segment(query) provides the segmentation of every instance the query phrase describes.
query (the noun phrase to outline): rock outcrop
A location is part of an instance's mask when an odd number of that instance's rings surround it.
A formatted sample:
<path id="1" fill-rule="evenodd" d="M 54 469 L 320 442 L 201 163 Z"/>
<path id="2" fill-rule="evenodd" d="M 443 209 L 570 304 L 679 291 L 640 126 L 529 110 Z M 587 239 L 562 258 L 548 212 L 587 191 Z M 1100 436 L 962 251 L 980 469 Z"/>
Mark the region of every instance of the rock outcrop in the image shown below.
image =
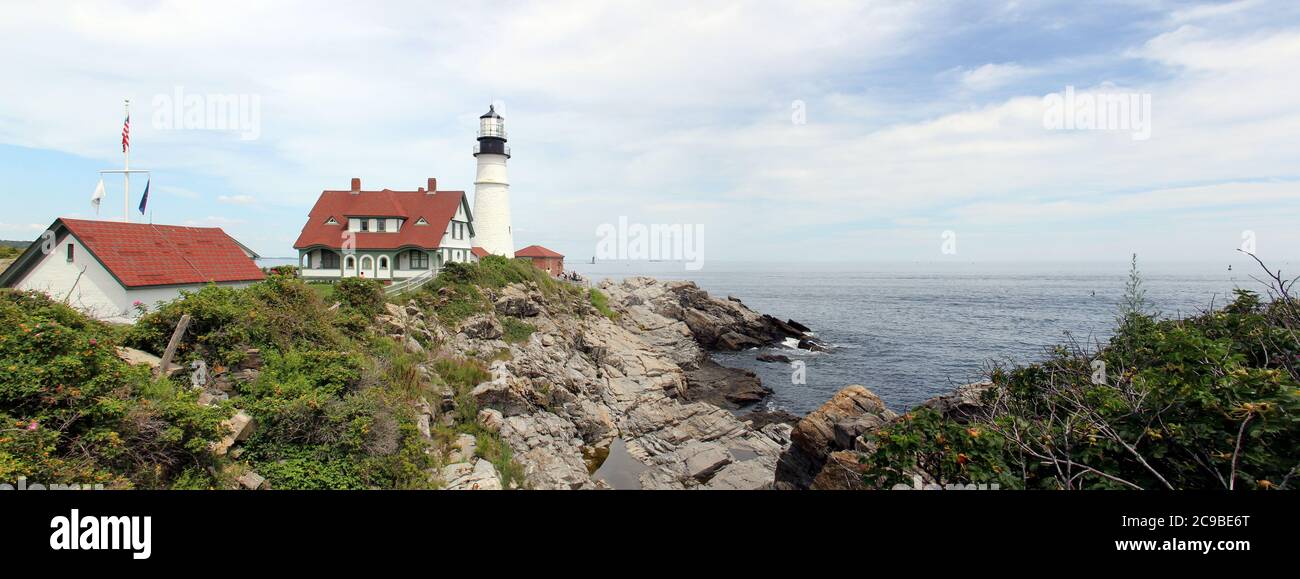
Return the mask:
<path id="1" fill-rule="evenodd" d="M 791 431 L 791 444 L 781 455 L 775 477 L 774 488 L 786 490 L 848 490 L 865 488 L 860 458 L 873 450 L 867 438 L 870 433 L 901 418 L 885 407 L 879 397 L 863 386 L 851 385 L 841 390 L 822 406 L 799 421 Z M 993 385 L 987 381 L 960 386 L 949 394 L 940 395 L 923 402 L 919 407 L 932 408 L 947 418 L 961 422 L 987 416 L 989 409 L 983 395 Z M 924 480 L 931 480 L 928 474 L 918 473 Z"/>
<path id="2" fill-rule="evenodd" d="M 534 284 L 517 284 L 485 293 L 493 311 L 472 316 L 455 327 L 440 328 L 431 316 L 391 310 L 384 321 L 395 335 L 420 335 L 430 345 L 429 357 L 481 357 L 486 353 L 497 353 L 488 368 L 491 378 L 473 387 L 470 393 L 479 407 L 478 425 L 496 432 L 508 443 L 529 487 L 543 489 L 598 489 L 610 486 L 594 477 L 616 439 L 637 464 L 634 480 L 643 489 L 755 489 L 771 487 L 780 454 L 790 442 L 790 425 L 766 421 L 758 425 L 738 419 L 729 409 L 758 402 L 770 393 L 753 373 L 719 366 L 707 357 L 709 349 L 750 347 L 806 335 L 792 325 L 755 313 L 738 301 L 713 299 L 690 282 L 660 282 L 647 278 L 632 278 L 624 282 L 601 284 L 618 321 L 599 314 L 582 295 L 543 296 Z M 491 463 L 474 457 L 457 440 L 451 462 L 438 473 L 448 488 L 496 488 L 486 480 Z M 504 342 L 501 320 L 512 316 L 536 328 L 525 342 Z"/>
<path id="3" fill-rule="evenodd" d="M 958 386 L 952 393 L 937 396 L 923 402 L 920 406 L 932 408 L 945 417 L 963 423 L 969 422 L 970 420 L 986 416 L 988 411 L 987 405 L 983 399 L 984 394 L 992 387 L 992 381 L 986 381 Z"/>
<path id="4" fill-rule="evenodd" d="M 758 314 L 736 299 L 715 299 L 691 281 L 662 281 L 646 277 L 629 277 L 620 282 L 604 281 L 599 288 L 609 296 L 611 305 L 617 304 L 620 310 L 628 313 L 621 322 L 640 331 L 653 331 L 656 324 L 646 325 L 639 323 L 646 317 L 645 312 L 682 323 L 695 343 L 705 350 L 731 351 L 742 350 L 782 341 L 787 338 L 817 342 L 806 327 L 792 321 L 784 322 L 769 315 Z M 681 335 L 681 327 L 674 325 L 671 333 Z M 695 348 L 695 361 L 702 359 L 699 348 Z"/>
<path id="5" fill-rule="evenodd" d="M 751 405 L 764 399 L 772 393 L 771 389 L 763 385 L 757 375 L 751 371 L 721 366 L 712 360 L 706 359 L 695 368 L 686 371 L 687 386 L 683 397 L 685 400 L 707 402 L 727 409 L 738 409 Z"/>
<path id="6" fill-rule="evenodd" d="M 819 408 L 806 416 L 793 427 L 790 445 L 781 456 L 775 476 L 775 487 L 784 490 L 805 489 L 812 488 L 814 481 L 822 471 L 832 453 L 839 451 L 866 449 L 861 435 L 885 424 L 896 417 L 873 392 L 860 385 L 852 385 L 844 388 Z"/>

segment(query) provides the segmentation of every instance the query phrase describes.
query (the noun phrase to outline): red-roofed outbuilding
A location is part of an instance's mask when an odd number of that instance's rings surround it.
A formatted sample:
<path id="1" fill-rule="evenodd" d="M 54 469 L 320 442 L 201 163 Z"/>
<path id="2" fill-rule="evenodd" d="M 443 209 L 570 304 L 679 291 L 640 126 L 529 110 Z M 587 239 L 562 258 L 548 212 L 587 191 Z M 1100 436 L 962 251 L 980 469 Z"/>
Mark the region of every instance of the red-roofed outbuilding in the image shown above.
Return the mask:
<path id="1" fill-rule="evenodd" d="M 531 245 L 515 252 L 515 258 L 527 258 L 531 260 L 533 265 L 538 268 L 546 271 L 553 276 L 558 276 L 564 272 L 563 255 L 559 253 L 539 245 Z"/>
<path id="2" fill-rule="evenodd" d="M 39 290 L 101 319 L 128 320 L 133 318 L 139 304 L 147 307 L 176 298 L 181 290 L 196 290 L 207 284 L 241 286 L 264 279 L 264 274 L 253 261 L 259 256 L 218 228 L 177 226 L 59 218 L 0 277 L 0 286 L 26 290 Z"/>

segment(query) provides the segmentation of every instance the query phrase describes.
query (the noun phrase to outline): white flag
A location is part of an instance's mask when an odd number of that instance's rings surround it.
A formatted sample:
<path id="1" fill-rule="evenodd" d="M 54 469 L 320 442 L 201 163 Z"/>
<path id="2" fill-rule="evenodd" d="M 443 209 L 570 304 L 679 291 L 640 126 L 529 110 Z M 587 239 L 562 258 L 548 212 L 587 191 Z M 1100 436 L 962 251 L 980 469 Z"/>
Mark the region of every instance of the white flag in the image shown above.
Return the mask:
<path id="1" fill-rule="evenodd" d="M 91 202 L 96 211 L 96 215 L 98 215 L 101 201 L 105 196 L 105 189 L 102 177 L 92 195 Z"/>

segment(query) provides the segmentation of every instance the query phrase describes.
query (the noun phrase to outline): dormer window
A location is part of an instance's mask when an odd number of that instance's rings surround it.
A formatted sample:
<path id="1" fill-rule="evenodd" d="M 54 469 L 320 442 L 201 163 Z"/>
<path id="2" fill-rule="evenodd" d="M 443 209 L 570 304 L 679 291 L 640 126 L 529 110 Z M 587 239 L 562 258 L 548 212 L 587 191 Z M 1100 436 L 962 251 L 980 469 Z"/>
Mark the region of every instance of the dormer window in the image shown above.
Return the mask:
<path id="1" fill-rule="evenodd" d="M 377 232 L 386 232 L 386 224 L 387 220 L 382 218 L 377 220 Z"/>
<path id="2" fill-rule="evenodd" d="M 326 225 L 336 225 L 338 224 L 337 220 L 333 217 L 331 215 L 326 222 Z"/>
<path id="3" fill-rule="evenodd" d="M 420 217 L 417 221 L 415 225 L 428 225 L 428 223 L 426 219 L 422 217 Z"/>
<path id="4" fill-rule="evenodd" d="M 369 220 L 364 218 L 360 220 L 360 231 L 364 232 L 369 231 Z"/>

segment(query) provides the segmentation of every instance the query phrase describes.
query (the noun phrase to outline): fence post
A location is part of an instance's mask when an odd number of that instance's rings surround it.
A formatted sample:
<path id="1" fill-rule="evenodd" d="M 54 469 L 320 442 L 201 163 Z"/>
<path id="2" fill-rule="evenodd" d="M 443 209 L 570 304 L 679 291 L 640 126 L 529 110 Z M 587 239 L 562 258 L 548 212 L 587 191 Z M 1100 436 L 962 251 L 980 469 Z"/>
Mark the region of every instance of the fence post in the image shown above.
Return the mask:
<path id="1" fill-rule="evenodd" d="M 160 363 L 158 371 L 158 376 L 166 376 L 170 366 L 173 357 L 181 339 L 187 328 L 191 320 L 190 314 L 186 313 L 180 319 L 170 339 Z"/>

